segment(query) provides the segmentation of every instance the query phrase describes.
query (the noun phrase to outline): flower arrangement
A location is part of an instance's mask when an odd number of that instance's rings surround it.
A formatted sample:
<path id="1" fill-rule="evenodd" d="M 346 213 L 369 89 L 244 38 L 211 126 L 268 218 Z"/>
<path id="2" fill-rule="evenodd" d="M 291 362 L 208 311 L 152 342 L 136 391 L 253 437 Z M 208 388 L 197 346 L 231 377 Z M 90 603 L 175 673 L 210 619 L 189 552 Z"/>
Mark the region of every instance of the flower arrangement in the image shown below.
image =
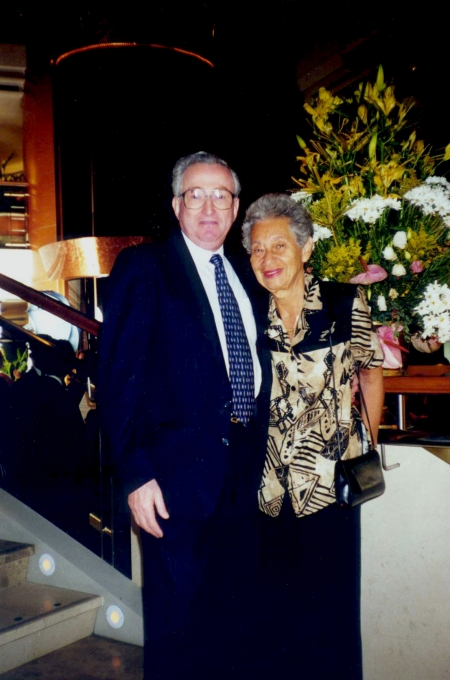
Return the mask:
<path id="1" fill-rule="evenodd" d="M 441 343 L 450 341 L 450 289 L 446 284 L 442 285 L 435 282 L 428 285 L 424 292 L 422 300 L 414 310 L 418 315 L 422 317 L 423 329 L 423 337 L 427 338 L 434 337 Z"/>
<path id="2" fill-rule="evenodd" d="M 407 339 L 416 333 L 424 337 L 438 334 L 442 339 L 447 337 L 443 322 L 437 322 L 426 310 L 430 308 L 430 295 L 437 299 L 436 286 L 440 286 L 440 295 L 448 304 L 447 286 L 450 282 L 450 182 L 434 174 L 439 164 L 450 159 L 450 144 L 440 153 L 433 155 L 431 148 L 418 138 L 416 129 L 409 121 L 409 115 L 414 108 L 415 100 L 396 101 L 394 87 L 385 85 L 383 69 L 380 65 L 375 84 L 361 83 L 350 98 L 340 98 L 321 88 L 316 98 L 303 107 L 311 118 L 312 136 L 308 143 L 298 136 L 301 149 L 299 178 L 294 179 L 300 190 L 292 194 L 293 198 L 303 203 L 313 218 L 315 247 L 310 264 L 313 271 L 322 278 L 365 285 L 375 322 L 393 327 L 395 337 L 401 328 Z"/>

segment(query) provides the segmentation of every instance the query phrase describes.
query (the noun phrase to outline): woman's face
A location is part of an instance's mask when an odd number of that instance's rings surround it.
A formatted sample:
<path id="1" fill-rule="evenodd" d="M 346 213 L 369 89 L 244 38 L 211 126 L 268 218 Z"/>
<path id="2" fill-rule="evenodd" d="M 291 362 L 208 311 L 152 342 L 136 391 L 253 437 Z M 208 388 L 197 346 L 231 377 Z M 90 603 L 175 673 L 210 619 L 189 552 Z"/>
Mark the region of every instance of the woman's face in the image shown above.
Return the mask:
<path id="1" fill-rule="evenodd" d="M 251 265 L 259 283 L 271 292 L 276 295 L 295 291 L 297 284 L 303 284 L 303 264 L 309 259 L 312 249 L 312 241 L 310 237 L 304 247 L 300 248 L 290 228 L 288 217 L 277 217 L 254 224 L 251 234 Z"/>

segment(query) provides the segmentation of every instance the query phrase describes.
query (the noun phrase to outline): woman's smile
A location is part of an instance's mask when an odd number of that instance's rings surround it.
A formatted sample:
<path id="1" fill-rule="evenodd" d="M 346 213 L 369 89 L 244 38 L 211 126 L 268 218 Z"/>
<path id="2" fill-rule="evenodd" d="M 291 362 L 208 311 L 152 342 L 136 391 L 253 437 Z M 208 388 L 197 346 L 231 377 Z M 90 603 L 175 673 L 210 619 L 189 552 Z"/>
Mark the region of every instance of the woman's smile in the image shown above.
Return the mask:
<path id="1" fill-rule="evenodd" d="M 282 271 L 281 267 L 277 269 L 263 271 L 263 275 L 267 278 L 272 278 L 279 275 Z"/>

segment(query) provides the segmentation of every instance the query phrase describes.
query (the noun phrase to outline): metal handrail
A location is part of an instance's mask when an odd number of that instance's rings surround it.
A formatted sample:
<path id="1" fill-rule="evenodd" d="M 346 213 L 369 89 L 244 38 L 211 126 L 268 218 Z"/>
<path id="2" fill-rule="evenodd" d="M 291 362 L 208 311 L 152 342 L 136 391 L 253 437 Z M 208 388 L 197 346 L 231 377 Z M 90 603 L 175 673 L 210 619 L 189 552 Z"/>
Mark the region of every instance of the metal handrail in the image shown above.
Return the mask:
<path id="1" fill-rule="evenodd" d="M 87 316 L 81 312 L 58 301 L 44 294 L 3 274 L 0 274 L 0 288 L 26 301 L 35 305 L 92 335 L 98 336 L 101 326 L 100 322 Z"/>

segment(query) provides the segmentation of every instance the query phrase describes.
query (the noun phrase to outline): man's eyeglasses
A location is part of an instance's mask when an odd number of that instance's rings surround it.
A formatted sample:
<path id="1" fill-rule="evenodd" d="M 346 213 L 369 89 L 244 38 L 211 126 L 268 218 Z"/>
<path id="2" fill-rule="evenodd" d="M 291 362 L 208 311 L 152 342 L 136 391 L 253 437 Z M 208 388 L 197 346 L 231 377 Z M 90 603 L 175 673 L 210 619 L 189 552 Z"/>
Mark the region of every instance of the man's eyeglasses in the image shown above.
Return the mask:
<path id="1" fill-rule="evenodd" d="M 206 191 L 200 188 L 193 188 L 187 190 L 181 194 L 185 207 L 189 209 L 200 209 L 208 198 L 210 198 L 214 206 L 219 209 L 224 210 L 231 208 L 235 195 L 226 189 L 215 189 L 209 192 Z"/>

